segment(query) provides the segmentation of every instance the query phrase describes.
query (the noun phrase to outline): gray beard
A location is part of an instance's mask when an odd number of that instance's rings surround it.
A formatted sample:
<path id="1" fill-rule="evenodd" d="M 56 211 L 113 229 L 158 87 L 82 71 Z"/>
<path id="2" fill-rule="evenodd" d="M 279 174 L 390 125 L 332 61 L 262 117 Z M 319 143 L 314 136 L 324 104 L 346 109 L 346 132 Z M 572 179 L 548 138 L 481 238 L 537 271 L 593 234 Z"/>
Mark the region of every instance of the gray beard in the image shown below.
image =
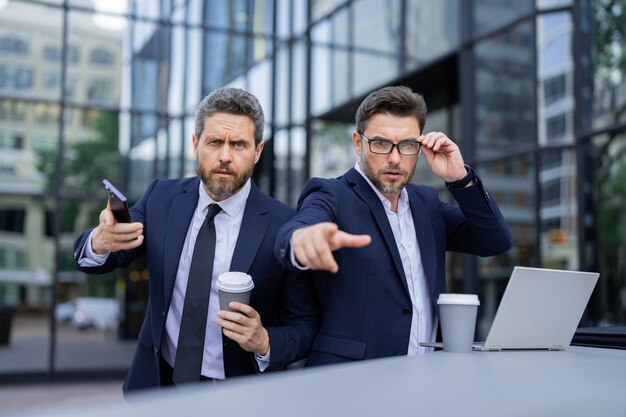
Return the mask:
<path id="1" fill-rule="evenodd" d="M 237 193 L 245 184 L 247 180 L 251 177 L 253 170 L 253 166 L 243 173 L 235 176 L 234 180 L 231 184 L 226 180 L 211 181 L 210 177 L 204 175 L 200 165 L 198 165 L 198 173 L 206 189 L 214 195 L 222 199 L 226 199 Z"/>
<path id="2" fill-rule="evenodd" d="M 397 194 L 401 192 L 405 188 L 406 184 L 410 181 L 414 174 L 415 170 L 415 165 L 412 171 L 405 181 L 397 186 L 389 186 L 385 185 L 373 171 L 366 159 L 363 156 L 360 160 L 360 166 L 364 173 L 367 177 L 381 193 L 386 194 Z"/>

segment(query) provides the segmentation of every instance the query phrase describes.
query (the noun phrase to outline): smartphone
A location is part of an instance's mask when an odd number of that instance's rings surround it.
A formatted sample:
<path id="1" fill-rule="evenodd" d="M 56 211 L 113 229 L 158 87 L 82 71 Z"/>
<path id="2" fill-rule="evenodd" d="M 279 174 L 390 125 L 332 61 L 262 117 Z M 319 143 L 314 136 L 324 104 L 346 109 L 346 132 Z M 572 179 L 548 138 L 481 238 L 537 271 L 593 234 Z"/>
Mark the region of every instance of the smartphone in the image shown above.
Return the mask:
<path id="1" fill-rule="evenodd" d="M 107 193 L 108 199 L 111 205 L 112 211 L 117 222 L 124 223 L 130 223 L 132 222 L 129 210 L 127 203 L 127 198 L 115 187 L 107 180 L 103 178 L 102 183 L 103 183 Z"/>

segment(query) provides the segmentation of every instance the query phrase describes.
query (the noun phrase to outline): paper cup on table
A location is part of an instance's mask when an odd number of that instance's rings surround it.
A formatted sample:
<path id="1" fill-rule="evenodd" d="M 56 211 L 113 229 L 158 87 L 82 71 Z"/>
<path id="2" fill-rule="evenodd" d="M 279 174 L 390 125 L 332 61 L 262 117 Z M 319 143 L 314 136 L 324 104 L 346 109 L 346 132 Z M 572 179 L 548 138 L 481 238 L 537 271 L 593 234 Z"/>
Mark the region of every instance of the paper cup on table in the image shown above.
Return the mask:
<path id="1" fill-rule="evenodd" d="M 471 352 L 473 341 L 478 307 L 480 303 L 477 295 L 473 294 L 456 294 L 442 293 L 437 300 L 443 342 L 444 351 L 449 352 L 462 353 Z"/>
<path id="2" fill-rule="evenodd" d="M 219 275 L 217 279 L 216 285 L 218 289 L 220 309 L 227 311 L 232 311 L 229 307 L 229 303 L 232 301 L 236 301 L 245 304 L 249 304 L 251 292 L 254 287 L 254 284 L 250 275 L 240 272 L 227 272 Z"/>

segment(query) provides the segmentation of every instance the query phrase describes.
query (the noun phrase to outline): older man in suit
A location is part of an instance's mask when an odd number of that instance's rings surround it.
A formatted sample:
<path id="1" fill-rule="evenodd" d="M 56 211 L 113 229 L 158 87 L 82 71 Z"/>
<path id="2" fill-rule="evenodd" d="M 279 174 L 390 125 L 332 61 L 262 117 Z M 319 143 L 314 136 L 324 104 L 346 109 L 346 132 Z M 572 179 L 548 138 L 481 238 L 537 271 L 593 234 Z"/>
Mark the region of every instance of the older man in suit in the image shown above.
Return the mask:
<path id="1" fill-rule="evenodd" d="M 272 253 L 278 228 L 293 216 L 294 210 L 262 193 L 249 179 L 263 151 L 262 135 L 264 122 L 263 110 L 254 96 L 240 89 L 221 88 L 206 96 L 196 112 L 196 128 L 192 140 L 197 161 L 199 177 L 169 180 L 153 180 L 143 196 L 131 209 L 132 223 L 117 223 L 109 207 L 100 214 L 100 224 L 77 239 L 75 246 L 75 259 L 78 269 L 90 273 L 103 273 L 126 266 L 142 252 L 146 251 L 149 273 L 149 306 L 140 332 L 138 345 L 124 385 L 124 391 L 192 382 L 220 380 L 228 377 L 281 368 L 306 356 L 318 326 L 315 301 L 309 280 L 280 266 Z M 228 271 L 241 271 L 251 275 L 255 284 L 249 305 L 231 302 L 231 311 L 219 311 L 218 293 L 215 283 L 219 274 Z"/>
<path id="2" fill-rule="evenodd" d="M 474 170 L 465 164 L 458 146 L 442 132 L 424 133 L 426 106 L 422 97 L 406 87 L 386 87 L 370 94 L 358 108 L 352 140 L 358 159 L 356 166 L 337 179 L 310 179 L 300 197 L 297 214 L 279 232 L 275 252 L 286 268 L 314 269 L 314 283 L 321 310 L 321 325 L 306 366 L 426 352 L 419 342 L 434 342 L 437 326 L 436 297 L 445 290 L 445 252 L 449 250 L 484 256 L 494 255 L 509 250 L 511 243 L 510 233 L 495 202 Z M 424 156 L 429 169 L 444 180 L 459 207 L 440 202 L 436 190 L 428 186 L 410 184 L 420 153 Z"/>

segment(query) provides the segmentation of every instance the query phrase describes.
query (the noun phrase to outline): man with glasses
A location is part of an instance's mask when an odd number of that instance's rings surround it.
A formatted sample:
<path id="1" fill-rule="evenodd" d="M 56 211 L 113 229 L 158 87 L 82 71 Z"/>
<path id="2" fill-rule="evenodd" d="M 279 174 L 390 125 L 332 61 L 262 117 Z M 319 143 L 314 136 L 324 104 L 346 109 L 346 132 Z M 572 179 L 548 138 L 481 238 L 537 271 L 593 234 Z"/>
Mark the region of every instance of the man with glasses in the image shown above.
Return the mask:
<path id="1" fill-rule="evenodd" d="M 508 250 L 511 245 L 510 232 L 496 204 L 473 169 L 465 164 L 458 146 L 440 131 L 423 134 L 426 112 L 423 97 L 406 87 L 386 87 L 370 94 L 359 107 L 352 139 L 358 159 L 356 166 L 337 179 L 312 178 L 306 185 L 298 202 L 298 214 L 279 230 L 275 251 L 276 255 L 286 268 L 312 269 L 315 289 L 321 309 L 321 326 L 306 366 L 311 366 L 356 360 L 428 352 L 418 343 L 435 341 L 437 326 L 435 299 L 445 290 L 445 252 L 449 250 L 484 256 L 496 255 Z M 434 187 L 410 184 L 420 153 L 432 172 L 443 179 L 459 207 L 441 202 Z"/>

